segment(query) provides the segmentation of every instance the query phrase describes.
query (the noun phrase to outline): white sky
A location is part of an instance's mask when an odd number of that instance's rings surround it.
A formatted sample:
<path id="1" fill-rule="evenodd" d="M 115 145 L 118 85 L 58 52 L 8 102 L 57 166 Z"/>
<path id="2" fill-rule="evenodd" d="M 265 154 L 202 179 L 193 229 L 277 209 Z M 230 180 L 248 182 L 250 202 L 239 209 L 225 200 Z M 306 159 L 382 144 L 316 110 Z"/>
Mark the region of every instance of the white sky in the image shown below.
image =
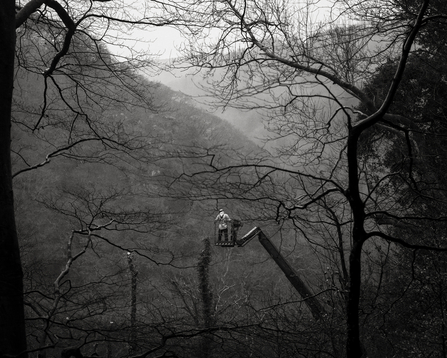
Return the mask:
<path id="1" fill-rule="evenodd" d="M 147 36 L 150 37 L 152 42 L 149 45 L 149 52 L 153 54 L 159 54 L 163 58 L 172 58 L 177 57 L 179 53 L 178 53 L 177 49 L 184 40 L 181 34 L 177 30 L 167 27 L 154 29 L 148 32 Z"/>
<path id="2" fill-rule="evenodd" d="M 117 41 L 112 44 L 108 44 L 108 47 L 111 52 L 118 55 L 129 57 L 129 51 L 127 47 L 131 47 L 134 51 L 153 55 L 160 59 L 171 58 L 176 58 L 179 54 L 177 50 L 183 40 L 181 34 L 175 29 L 167 27 L 159 27 L 157 28 L 149 28 L 146 30 L 135 30 L 130 34 L 125 35 L 128 40 L 122 39 Z M 120 38 L 125 37 L 121 33 Z"/>
<path id="3" fill-rule="evenodd" d="M 119 34 L 119 37 L 126 37 L 129 39 L 121 42 L 126 46 L 128 46 L 140 52 L 153 55 L 160 59 L 168 59 L 177 57 L 179 54 L 177 49 L 184 40 L 180 32 L 170 27 L 148 27 L 147 30 L 135 30 L 129 34 Z M 308 6 L 311 10 L 310 16 L 313 22 L 322 22 L 330 16 L 331 11 L 333 11 L 333 5 L 335 0 L 288 0 L 289 4 L 297 5 L 302 8 Z M 112 53 L 126 55 L 125 48 L 118 45 L 108 45 Z M 123 0 L 126 1 L 131 1 L 135 3 L 135 0 Z"/>

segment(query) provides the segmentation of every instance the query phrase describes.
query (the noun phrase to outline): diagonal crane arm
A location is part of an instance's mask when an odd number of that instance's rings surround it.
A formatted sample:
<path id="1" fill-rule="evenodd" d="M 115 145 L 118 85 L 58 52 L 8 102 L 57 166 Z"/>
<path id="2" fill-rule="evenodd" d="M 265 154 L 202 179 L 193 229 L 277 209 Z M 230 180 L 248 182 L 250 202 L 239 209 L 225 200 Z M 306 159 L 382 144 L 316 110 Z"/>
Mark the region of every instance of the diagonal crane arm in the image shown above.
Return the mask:
<path id="1" fill-rule="evenodd" d="M 237 246 L 242 247 L 244 246 L 254 238 L 257 237 L 263 246 L 283 272 L 286 277 L 303 299 L 310 310 L 313 317 L 317 320 L 319 320 L 324 317 L 326 313 L 324 308 L 319 301 L 304 282 L 281 254 L 275 246 L 259 227 L 255 227 L 240 239 L 236 241 Z"/>

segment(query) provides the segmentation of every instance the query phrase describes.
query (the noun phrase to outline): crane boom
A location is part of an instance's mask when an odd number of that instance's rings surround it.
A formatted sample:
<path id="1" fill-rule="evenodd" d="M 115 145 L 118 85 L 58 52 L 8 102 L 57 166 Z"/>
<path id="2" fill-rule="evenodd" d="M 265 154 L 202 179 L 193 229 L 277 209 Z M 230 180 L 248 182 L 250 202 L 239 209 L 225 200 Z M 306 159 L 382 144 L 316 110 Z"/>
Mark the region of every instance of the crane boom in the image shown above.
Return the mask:
<path id="1" fill-rule="evenodd" d="M 299 276 L 275 246 L 259 227 L 255 227 L 240 239 L 236 240 L 236 244 L 240 247 L 244 246 L 254 238 L 257 237 L 260 242 L 283 272 L 286 277 L 303 299 L 310 310 L 314 318 L 317 320 L 321 319 L 325 315 L 325 310 L 313 293 L 309 289 L 306 284 Z"/>

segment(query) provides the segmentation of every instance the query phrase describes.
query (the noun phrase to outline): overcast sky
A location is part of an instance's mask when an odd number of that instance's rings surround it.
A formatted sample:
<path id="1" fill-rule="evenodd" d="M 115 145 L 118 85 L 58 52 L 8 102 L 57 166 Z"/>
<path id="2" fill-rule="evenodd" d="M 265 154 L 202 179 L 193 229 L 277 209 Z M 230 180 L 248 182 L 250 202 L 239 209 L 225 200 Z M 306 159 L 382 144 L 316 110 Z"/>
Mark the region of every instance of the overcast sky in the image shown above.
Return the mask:
<path id="1" fill-rule="evenodd" d="M 176 30 L 170 27 L 149 27 L 144 30 L 135 30 L 130 34 L 125 35 L 129 40 L 124 43 L 136 50 L 154 55 L 161 59 L 168 59 L 177 57 L 179 54 L 177 50 L 178 46 L 182 43 L 183 39 L 180 33 Z M 310 5 L 310 17 L 314 23 L 319 22 L 325 22 L 331 14 L 334 15 L 334 7 L 333 9 L 334 0 L 289 0 L 289 3 L 296 5 L 301 8 L 305 8 Z M 120 53 L 124 55 L 123 48 L 111 45 L 109 47 L 112 53 Z M 119 37 L 124 34 L 118 34 Z"/>

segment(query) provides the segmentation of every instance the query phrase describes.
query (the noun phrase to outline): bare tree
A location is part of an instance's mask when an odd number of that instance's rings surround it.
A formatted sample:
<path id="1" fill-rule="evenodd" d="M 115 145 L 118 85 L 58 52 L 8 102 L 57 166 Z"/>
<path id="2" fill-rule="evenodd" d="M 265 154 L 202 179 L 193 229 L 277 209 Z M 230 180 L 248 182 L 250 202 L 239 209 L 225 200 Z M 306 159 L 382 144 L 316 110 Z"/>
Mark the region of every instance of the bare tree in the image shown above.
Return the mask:
<path id="1" fill-rule="evenodd" d="M 10 130 L 11 126 L 11 112 L 14 76 L 15 28 L 15 1 L 9 1 L 2 6 L 0 12 L 2 28 L 0 40 L 0 44 L 4 50 L 0 63 L 0 79 L 3 84 L 1 91 L 0 108 L 1 147 L 0 158 L 0 202 L 2 203 L 0 211 L 1 231 L 0 243 L 2 279 L 0 297 L 1 305 L 6 308 L 2 313 L 0 328 L 1 332 L 0 345 L 2 353 L 17 355 L 26 351 L 26 339 L 24 319 L 22 272 L 19 247 L 15 225 L 10 152 L 11 140 Z"/>
<path id="2" fill-rule="evenodd" d="M 446 219 L 442 212 L 430 218 L 416 214 L 400 214 L 392 193 L 385 194 L 382 190 L 395 174 L 390 172 L 371 172 L 371 163 L 363 162 L 358 150 L 364 132 L 377 126 L 399 131 L 403 136 L 414 130 L 414 118 L 393 113 L 391 105 L 401 82 L 409 56 L 424 26 L 447 16 L 428 0 L 417 1 L 404 10 L 392 2 L 334 1 L 331 17 L 312 23 L 309 16 L 312 6 L 271 1 L 185 1 L 183 16 L 191 22 L 190 41 L 178 65 L 199 67 L 206 75 L 206 89 L 220 100 L 219 105 L 258 110 L 265 119 L 274 139 L 281 139 L 283 144 L 273 158 L 257 153 L 251 157 L 233 153 L 231 160 L 223 153 L 204 148 L 197 148 L 198 161 L 175 182 L 185 185 L 193 179 L 196 197 L 247 201 L 261 209 L 262 215 L 281 222 L 290 222 L 315 245 L 322 246 L 310 232 L 315 225 L 332 226 L 336 231 L 337 252 L 341 275 L 340 283 L 345 301 L 346 337 L 346 356 L 359 357 L 365 355 L 359 318 L 365 247 L 374 247 L 373 238 L 411 248 L 445 251 L 447 247 L 431 242 L 418 244 L 389 232 L 385 226 L 378 225 L 377 219 L 381 214 L 405 224 L 423 219 L 439 222 Z M 399 58 L 392 72 L 392 78 L 383 99 L 372 98 L 361 88 L 371 77 L 378 66 L 397 54 Z M 407 135 L 408 149 L 414 145 Z M 417 190 L 416 186 L 409 185 L 408 190 Z M 357 109 L 360 102 L 364 111 Z M 183 10 L 176 7 L 174 13 Z"/>
<path id="3" fill-rule="evenodd" d="M 26 341 L 24 327 L 22 270 L 14 214 L 11 153 L 18 164 L 16 175 L 41 167 L 58 156 L 66 156 L 84 160 L 86 153 L 74 152 L 88 142 L 97 144 L 97 149 L 104 148 L 123 150 L 129 154 L 135 149 L 145 145 L 141 142 L 129 141 L 130 136 L 124 135 L 123 126 L 107 125 L 107 121 L 96 121 L 101 115 L 101 110 L 119 101 L 123 104 L 147 108 L 152 106 L 143 83 L 137 81 L 133 71 L 151 62 L 126 41 L 132 38 L 132 29 L 166 25 L 172 20 L 162 18 L 150 10 L 148 2 L 135 9 L 127 4 L 118 5 L 113 2 L 93 1 L 86 2 L 46 0 L 17 1 L 9 0 L 3 4 L 0 12 L 2 57 L 0 68 L 0 78 L 2 83 L 0 109 L 1 144 L 0 157 L 0 223 L 0 257 L 2 276 L 0 295 L 2 309 L 0 323 L 0 351 L 5 354 L 26 356 Z M 25 152 L 13 142 L 11 150 L 11 126 L 13 122 L 30 136 L 47 144 L 47 153 Z M 40 83 L 34 90 L 17 85 L 13 91 L 14 81 L 24 75 L 33 77 Z M 103 51 L 105 44 L 122 50 L 113 59 Z M 31 108 L 22 105 L 19 98 L 28 97 L 35 105 Z M 98 72 L 92 77 L 84 72 L 85 65 Z M 13 93 L 19 100 L 14 103 L 14 114 L 12 115 Z M 119 87 L 120 93 L 109 91 L 110 87 Z M 49 136 L 44 133 L 45 129 L 54 133 Z"/>

